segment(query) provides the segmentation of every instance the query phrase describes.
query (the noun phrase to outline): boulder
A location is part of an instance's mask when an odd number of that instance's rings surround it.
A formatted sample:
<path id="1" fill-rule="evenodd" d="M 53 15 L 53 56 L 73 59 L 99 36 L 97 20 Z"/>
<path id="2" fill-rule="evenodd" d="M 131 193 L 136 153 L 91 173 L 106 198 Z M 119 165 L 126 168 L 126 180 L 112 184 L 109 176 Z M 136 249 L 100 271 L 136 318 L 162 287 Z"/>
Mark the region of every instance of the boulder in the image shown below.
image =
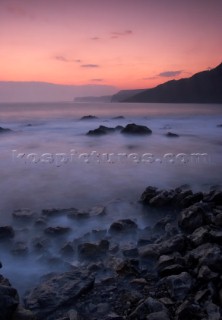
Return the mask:
<path id="1" fill-rule="evenodd" d="M 150 186 L 148 186 L 142 194 L 140 200 L 145 204 L 149 204 L 150 200 L 155 197 L 159 193 L 157 188 Z"/>
<path id="2" fill-rule="evenodd" d="M 159 311 L 161 312 L 157 312 L 149 314 L 146 318 L 146 320 L 170 320 L 170 319 L 167 312 L 165 311 Z"/>
<path id="3" fill-rule="evenodd" d="M 10 226 L 0 226 L 0 238 L 1 240 L 13 238 L 15 235 L 14 229 Z"/>
<path id="4" fill-rule="evenodd" d="M 177 301 L 182 301 L 187 296 L 190 291 L 192 287 L 193 282 L 192 278 L 189 273 L 185 272 L 181 272 L 183 273 L 177 275 L 173 275 L 169 276 L 164 279 L 164 283 L 165 283 L 169 294 L 171 298 Z"/>
<path id="5" fill-rule="evenodd" d="M 23 208 L 25 209 L 21 209 L 15 210 L 12 214 L 12 215 L 14 219 L 18 219 L 24 221 L 28 220 L 32 220 L 36 217 L 36 213 L 31 210 L 27 208 Z"/>
<path id="6" fill-rule="evenodd" d="M 135 232 L 136 229 L 137 231 L 137 224 L 133 221 L 129 219 L 122 219 L 112 223 L 109 229 L 109 233 L 112 234 L 119 234 L 124 233 Z"/>
<path id="7" fill-rule="evenodd" d="M 22 256 L 27 255 L 29 250 L 28 251 L 28 247 L 26 243 L 21 241 L 17 242 L 16 242 L 13 247 L 11 251 L 13 255 Z"/>
<path id="8" fill-rule="evenodd" d="M 94 120 L 99 118 L 93 115 L 87 115 L 82 117 L 81 116 L 80 120 Z"/>
<path id="9" fill-rule="evenodd" d="M 143 135 L 148 135 L 152 133 L 152 130 L 147 127 L 142 125 L 138 125 L 133 123 L 129 124 L 127 124 L 125 128 L 122 129 L 121 133 L 126 134 Z"/>
<path id="10" fill-rule="evenodd" d="M 12 131 L 12 130 L 8 128 L 6 128 L 0 127 L 0 134 L 3 133 L 13 132 Z"/>
<path id="11" fill-rule="evenodd" d="M 166 136 L 172 138 L 179 137 L 179 135 L 175 133 L 169 132 L 167 132 Z"/>
<path id="12" fill-rule="evenodd" d="M 205 222 L 205 211 L 202 206 L 196 204 L 184 210 L 183 210 L 180 215 L 179 221 L 178 223 L 181 229 L 186 232 L 189 233 L 191 233 L 196 229 L 202 226 Z"/>
<path id="13" fill-rule="evenodd" d="M 64 235 L 70 232 L 71 230 L 71 228 L 67 227 L 56 226 L 54 227 L 49 227 L 44 230 L 45 234 L 52 236 L 57 236 Z"/>
<path id="14" fill-rule="evenodd" d="M 209 233 L 210 229 L 208 226 L 203 226 L 198 228 L 188 237 L 191 243 L 194 247 L 196 247 L 200 245 L 209 241 L 210 235 Z"/>
<path id="15" fill-rule="evenodd" d="M 67 308 L 72 309 L 78 298 L 82 295 L 87 293 L 93 288 L 94 284 L 94 278 L 88 274 L 90 273 L 84 271 L 76 270 L 76 271 L 61 273 L 63 274 L 51 274 L 42 278 L 42 280 L 40 284 L 26 295 L 24 300 L 25 302 L 25 307 L 33 312 L 37 319 L 46 319 L 49 314 L 52 318 L 53 313 L 60 308 L 66 307 Z"/>
<path id="16" fill-rule="evenodd" d="M 199 202 L 203 200 L 203 194 L 202 192 L 198 192 L 198 193 L 188 195 L 181 200 L 180 205 L 182 208 L 186 208 L 191 206 L 198 202 Z"/>
<path id="17" fill-rule="evenodd" d="M 80 259 L 89 260 L 93 259 L 97 259 L 103 256 L 108 252 L 109 248 L 109 241 L 107 240 L 101 240 L 99 244 L 89 243 L 83 243 L 78 245 L 78 254 Z"/>
<path id="18" fill-rule="evenodd" d="M 115 128 L 108 127 L 101 125 L 99 127 L 93 130 L 89 130 L 87 134 L 88 135 L 93 135 L 97 136 L 100 135 L 106 135 L 106 134 L 115 132 Z"/>
<path id="19" fill-rule="evenodd" d="M 96 207 L 92 207 L 89 211 L 89 213 L 90 217 L 101 216 L 106 214 L 106 208 L 103 206 L 94 206 Z"/>
<path id="20" fill-rule="evenodd" d="M 166 312 L 167 309 L 165 307 L 161 302 L 156 299 L 149 297 L 144 301 L 139 304 L 133 312 L 129 315 L 129 319 L 147 319 L 147 317 L 145 316 L 152 314 L 162 312 Z"/>
<path id="21" fill-rule="evenodd" d="M 187 301 L 189 300 L 185 300 L 178 308 L 176 311 L 176 319 L 181 320 L 200 320 L 204 319 L 205 314 L 204 313 L 202 309 L 198 303 Z"/>
<path id="22" fill-rule="evenodd" d="M 11 320 L 14 313 L 19 303 L 19 298 L 16 289 L 12 288 L 8 280 L 6 279 L 1 275 L 0 276 L 0 320 Z"/>

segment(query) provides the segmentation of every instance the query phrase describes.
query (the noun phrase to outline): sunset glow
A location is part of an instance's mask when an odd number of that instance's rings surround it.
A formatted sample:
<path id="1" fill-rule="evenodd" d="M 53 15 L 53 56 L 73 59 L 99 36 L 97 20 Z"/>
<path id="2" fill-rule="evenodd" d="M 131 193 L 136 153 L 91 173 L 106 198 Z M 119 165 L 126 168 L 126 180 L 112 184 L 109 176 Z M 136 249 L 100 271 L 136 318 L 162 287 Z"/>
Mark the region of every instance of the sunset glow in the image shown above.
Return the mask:
<path id="1" fill-rule="evenodd" d="M 214 67 L 221 63 L 222 43 L 221 31 L 222 27 L 222 0 L 197 0 L 191 1 L 159 0 L 155 1 L 151 0 L 62 0 L 0 0 L 0 36 L 1 40 L 0 67 L 1 72 L 0 81 L 40 81 L 61 84 L 84 85 L 88 84 L 99 85 L 109 85 L 119 88 L 148 88 L 174 78 L 188 77 L 196 72 Z"/>

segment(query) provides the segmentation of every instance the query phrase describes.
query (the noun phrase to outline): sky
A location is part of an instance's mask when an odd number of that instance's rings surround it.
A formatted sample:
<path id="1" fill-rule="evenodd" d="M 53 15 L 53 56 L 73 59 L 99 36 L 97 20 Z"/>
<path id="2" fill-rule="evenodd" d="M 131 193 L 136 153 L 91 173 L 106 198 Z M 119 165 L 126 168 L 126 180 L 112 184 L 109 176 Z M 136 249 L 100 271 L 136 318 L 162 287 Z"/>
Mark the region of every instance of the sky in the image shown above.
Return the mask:
<path id="1" fill-rule="evenodd" d="M 150 88 L 169 80 L 188 77 L 197 72 L 215 67 L 222 62 L 222 0 L 68 0 L 0 0 L 0 81 L 38 81 L 58 84 L 80 86 L 102 86 L 102 92 L 106 93 L 105 88 L 129 89 L 134 88 Z"/>

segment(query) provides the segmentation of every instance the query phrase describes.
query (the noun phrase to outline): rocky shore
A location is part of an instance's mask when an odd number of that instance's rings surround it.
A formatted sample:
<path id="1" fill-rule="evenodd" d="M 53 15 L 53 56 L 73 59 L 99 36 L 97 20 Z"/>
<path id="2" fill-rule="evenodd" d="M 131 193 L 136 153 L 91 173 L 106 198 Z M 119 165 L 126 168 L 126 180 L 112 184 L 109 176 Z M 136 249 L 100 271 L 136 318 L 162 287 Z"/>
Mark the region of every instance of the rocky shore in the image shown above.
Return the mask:
<path id="1" fill-rule="evenodd" d="M 125 218 L 111 222 L 108 228 L 94 229 L 79 238 L 74 237 L 73 225 L 81 226 L 81 222 L 97 218 L 102 220 L 107 214 L 106 207 L 95 207 L 86 212 L 75 209 L 59 209 L 43 210 L 40 215 L 28 210 L 18 210 L 14 212 L 12 225 L 0 225 L 0 234 L 1 252 L 6 249 L 12 256 L 24 259 L 29 255 L 52 268 L 56 265 L 61 267 L 61 271 L 48 273 L 41 277 L 38 283 L 27 289 L 23 296 L 19 296 L 17 291 L 4 276 L 0 275 L 0 320 L 109 320 L 187 320 L 222 320 L 222 192 L 215 187 L 208 193 L 201 192 L 195 193 L 186 185 L 173 190 L 160 190 L 150 186 L 142 193 L 140 201 L 143 207 L 143 215 L 152 217 L 154 222 L 141 228 L 134 219 Z M 69 226 L 54 225 L 50 222 L 56 217 L 66 217 L 70 221 Z M 19 233 L 26 234 L 31 229 L 31 237 L 19 242 Z M 52 244 L 57 256 L 52 256 L 49 251 Z"/>

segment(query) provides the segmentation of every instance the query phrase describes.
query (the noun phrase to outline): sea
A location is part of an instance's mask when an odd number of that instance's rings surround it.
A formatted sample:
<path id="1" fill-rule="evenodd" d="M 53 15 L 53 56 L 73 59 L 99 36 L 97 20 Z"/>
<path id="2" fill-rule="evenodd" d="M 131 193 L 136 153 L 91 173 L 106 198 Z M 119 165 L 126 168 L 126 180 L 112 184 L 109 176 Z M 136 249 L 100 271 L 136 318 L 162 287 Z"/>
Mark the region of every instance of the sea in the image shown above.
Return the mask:
<path id="1" fill-rule="evenodd" d="M 0 104 L 0 127 L 11 131 L 0 130 L 0 226 L 13 225 L 12 214 L 15 210 L 27 208 L 39 214 L 44 209 L 57 209 L 76 208 L 86 211 L 95 206 L 105 206 L 108 214 L 101 219 L 95 219 L 72 226 L 74 232 L 65 241 L 71 241 L 94 229 L 106 229 L 114 221 L 121 218 L 130 218 L 136 221 L 141 229 L 145 226 L 143 209 L 138 203 L 142 193 L 148 185 L 168 190 L 186 184 L 194 191 L 209 191 L 212 186 L 222 186 L 222 105 L 210 104 L 165 104 L 91 103 L 60 102 L 62 103 L 30 103 Z M 13 240 L 28 244 L 31 253 L 26 258 L 13 255 L 3 243 L 1 247 L 0 261 L 3 265 L 2 272 L 22 294 L 33 284 L 33 279 L 38 280 L 40 276 L 52 270 L 51 264 L 40 262 L 47 257 L 32 252 L 33 239 L 39 236 L 37 228 L 25 226 L 18 226 L 16 231 L 19 236 Z M 93 130 L 102 125 L 108 127 L 126 126 L 131 123 L 145 126 L 153 131 L 148 135 L 133 135 L 123 134 L 120 130 L 104 135 L 87 135 L 88 130 Z M 58 218 L 50 223 L 55 226 L 70 226 L 70 221 L 64 218 Z M 53 243 L 47 253 L 58 258 L 60 248 Z M 175 137 L 167 136 L 168 131 L 179 135 Z M 87 115 L 95 117 L 80 119 Z M 43 240 L 44 235 L 40 234 Z"/>

